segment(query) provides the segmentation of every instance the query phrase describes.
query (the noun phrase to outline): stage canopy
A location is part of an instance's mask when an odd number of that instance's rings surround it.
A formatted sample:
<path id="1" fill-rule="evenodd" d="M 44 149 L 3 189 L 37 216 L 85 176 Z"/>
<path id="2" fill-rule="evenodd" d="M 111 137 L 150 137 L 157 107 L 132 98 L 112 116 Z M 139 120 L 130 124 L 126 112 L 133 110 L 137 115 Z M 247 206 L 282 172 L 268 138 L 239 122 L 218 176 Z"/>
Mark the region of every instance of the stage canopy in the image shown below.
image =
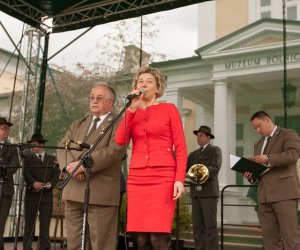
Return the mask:
<path id="1" fill-rule="evenodd" d="M 43 29 L 42 25 L 45 19 L 52 19 L 52 33 L 66 31 L 89 27 L 114 21 L 130 18 L 176 8 L 203 2 L 210 0 L 80 0 L 39 0 L 0 0 L 0 10 L 36 28 Z"/>

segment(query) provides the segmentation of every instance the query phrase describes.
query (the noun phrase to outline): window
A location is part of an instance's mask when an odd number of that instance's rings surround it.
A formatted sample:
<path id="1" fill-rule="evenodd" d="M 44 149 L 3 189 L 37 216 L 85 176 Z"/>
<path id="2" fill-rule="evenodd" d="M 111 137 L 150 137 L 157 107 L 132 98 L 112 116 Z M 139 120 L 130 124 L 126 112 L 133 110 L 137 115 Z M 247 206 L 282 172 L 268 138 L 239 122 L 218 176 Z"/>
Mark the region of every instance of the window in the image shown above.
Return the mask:
<path id="1" fill-rule="evenodd" d="M 242 185 L 243 183 L 243 179 L 244 179 L 241 175 L 240 173 L 236 172 L 236 180 L 235 180 L 237 185 Z M 236 147 L 236 155 L 240 157 L 242 157 L 244 153 L 244 151 L 243 147 Z"/>
<path id="2" fill-rule="evenodd" d="M 287 119 L 287 128 L 291 128 L 297 131 L 298 135 L 300 135 L 300 117 L 299 115 L 296 115 L 292 116 L 288 116 Z M 275 120 L 275 124 L 281 127 L 284 127 L 284 117 L 275 117 L 274 122 Z"/>
<path id="3" fill-rule="evenodd" d="M 271 0 L 261 0 L 261 7 L 268 6 L 270 6 L 271 2 Z"/>
<path id="4" fill-rule="evenodd" d="M 236 140 L 243 140 L 243 124 L 241 123 L 237 124 L 236 125 Z"/>
<path id="5" fill-rule="evenodd" d="M 292 20 L 297 20 L 297 7 L 295 6 L 291 7 L 288 7 L 287 10 L 287 19 Z"/>
<path id="6" fill-rule="evenodd" d="M 266 18 L 271 18 L 271 12 L 269 11 L 265 11 L 267 12 L 261 12 L 261 19 Z"/>

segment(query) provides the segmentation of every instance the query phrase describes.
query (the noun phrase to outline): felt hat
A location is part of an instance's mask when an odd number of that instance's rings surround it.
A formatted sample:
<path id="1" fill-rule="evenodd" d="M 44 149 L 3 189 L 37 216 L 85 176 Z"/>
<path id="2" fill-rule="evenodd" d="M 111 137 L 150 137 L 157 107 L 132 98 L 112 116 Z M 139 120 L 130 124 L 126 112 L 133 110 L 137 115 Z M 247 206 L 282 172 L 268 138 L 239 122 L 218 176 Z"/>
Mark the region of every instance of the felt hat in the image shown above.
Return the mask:
<path id="1" fill-rule="evenodd" d="M 211 137 L 211 139 L 214 139 L 215 137 L 211 132 L 211 131 L 210 127 L 202 125 L 198 130 L 194 130 L 193 132 L 196 136 L 198 132 L 202 132 Z"/>
<path id="2" fill-rule="evenodd" d="M 3 124 L 7 124 L 9 127 L 13 125 L 12 123 L 8 122 L 6 118 L 4 117 L 0 117 L 0 125 Z"/>
<path id="3" fill-rule="evenodd" d="M 33 141 L 37 141 L 41 143 L 43 143 L 47 141 L 48 140 L 45 140 L 42 134 L 33 134 L 30 140 L 27 141 L 27 143 L 31 143 Z"/>

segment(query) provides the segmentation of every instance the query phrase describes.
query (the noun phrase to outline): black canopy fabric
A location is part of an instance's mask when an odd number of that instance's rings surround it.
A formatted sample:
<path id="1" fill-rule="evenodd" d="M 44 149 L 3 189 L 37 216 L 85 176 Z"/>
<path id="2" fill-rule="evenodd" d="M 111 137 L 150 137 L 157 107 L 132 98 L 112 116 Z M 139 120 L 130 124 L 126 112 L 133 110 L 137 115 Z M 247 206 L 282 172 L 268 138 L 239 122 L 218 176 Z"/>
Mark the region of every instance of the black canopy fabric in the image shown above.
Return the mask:
<path id="1" fill-rule="evenodd" d="M 52 23 L 53 27 L 52 32 L 60 32 L 78 29 L 97 25 L 119 20 L 130 18 L 185 6 L 211 0 L 0 0 L 0 10 L 32 26 L 40 29 L 44 29 L 43 23 L 45 19 L 53 18 Z"/>

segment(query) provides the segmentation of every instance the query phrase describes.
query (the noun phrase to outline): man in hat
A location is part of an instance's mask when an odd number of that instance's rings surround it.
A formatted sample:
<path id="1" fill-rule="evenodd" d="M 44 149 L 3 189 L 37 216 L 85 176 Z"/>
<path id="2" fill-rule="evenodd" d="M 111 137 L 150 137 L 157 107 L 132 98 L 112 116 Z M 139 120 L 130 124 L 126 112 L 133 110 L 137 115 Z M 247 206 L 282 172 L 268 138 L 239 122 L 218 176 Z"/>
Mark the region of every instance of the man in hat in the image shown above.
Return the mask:
<path id="1" fill-rule="evenodd" d="M 1 198 L 0 205 L 1 203 L 0 210 L 0 250 L 4 250 L 4 246 L 3 237 L 4 233 L 5 225 L 9 212 L 11 205 L 14 192 L 14 188 L 13 175 L 17 171 L 19 164 L 18 153 L 16 147 L 10 146 L 9 145 L 8 139 L 10 128 L 13 124 L 7 121 L 5 117 L 0 117 L 0 171 L 2 182 L 3 180 L 2 186 L 2 193 L 0 194 Z"/>
<path id="2" fill-rule="evenodd" d="M 46 154 L 43 147 L 46 141 L 42 134 L 33 134 L 31 138 L 32 139 L 26 142 L 31 144 L 31 148 L 32 154 L 28 157 L 24 159 L 24 178 L 26 183 L 25 202 L 25 224 L 23 242 L 23 250 L 31 250 L 31 247 L 34 236 L 36 219 L 39 212 L 39 217 L 40 227 L 39 231 L 40 249 L 45 250 L 51 249 L 51 244 L 49 234 L 49 230 L 53 206 L 53 189 L 56 185 L 59 179 L 60 171 L 55 159 L 52 155 Z"/>
<path id="3" fill-rule="evenodd" d="M 222 154 L 220 148 L 211 144 L 209 140 L 214 139 L 214 135 L 211 133 L 211 129 L 207 126 L 202 125 L 198 130 L 192 131 L 197 137 L 197 141 L 200 147 L 200 148 L 190 153 L 187 162 L 187 171 L 195 164 L 201 164 L 207 167 L 209 174 L 207 181 L 202 184 L 190 184 L 190 194 L 192 201 L 192 211 L 193 233 L 196 250 L 219 250 L 217 226 L 217 206 L 219 194 L 218 174 L 222 163 Z"/>

